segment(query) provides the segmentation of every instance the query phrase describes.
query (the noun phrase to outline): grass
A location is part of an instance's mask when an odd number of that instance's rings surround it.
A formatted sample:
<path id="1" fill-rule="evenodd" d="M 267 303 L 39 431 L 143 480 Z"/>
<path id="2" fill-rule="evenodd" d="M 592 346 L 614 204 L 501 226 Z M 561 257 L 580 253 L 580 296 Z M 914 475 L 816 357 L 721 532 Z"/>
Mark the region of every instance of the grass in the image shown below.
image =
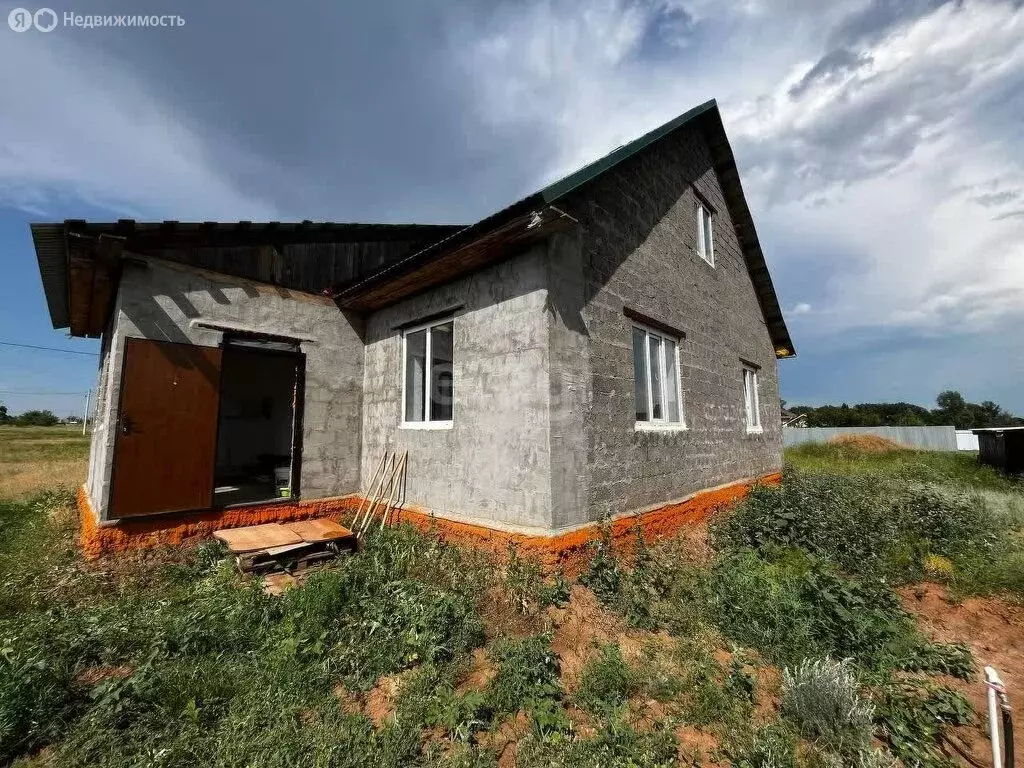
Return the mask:
<path id="1" fill-rule="evenodd" d="M 678 540 L 638 547 L 627 564 L 604 539 L 581 579 L 607 609 L 579 622 L 601 639 L 572 641 L 559 617 L 572 614 L 580 587 L 515 556 L 499 567 L 482 556 L 400 527 L 372 535 L 360 555 L 340 561 L 278 598 L 265 595 L 256 581 L 237 575 L 218 547 L 209 544 L 85 564 L 75 552 L 72 486 L 31 493 L 6 489 L 0 510 L 0 763 L 22 766 L 352 766 L 496 766 L 511 743 L 519 766 L 697 765 L 713 761 L 738 766 L 891 766 L 894 757 L 929 768 L 949 765 L 939 745 L 944 733 L 973 716 L 949 680 L 977 673 L 968 649 L 928 641 L 892 591 L 895 583 L 937 578 L 964 592 L 1023 594 L 1021 485 L 968 465 L 966 457 L 903 452 L 857 455 L 829 448 L 790 451 L 782 488 L 759 490 L 713 526 L 711 560 L 691 558 Z M 53 460 L 83 461 L 84 448 L 49 431 L 27 429 L 2 443 L 4 460 L 22 466 Z M 396 687 L 386 708 L 371 719 L 369 702 L 380 700 L 384 680 Z M 574 676 L 566 672 L 566 652 L 583 658 Z M 785 666 L 792 670 L 779 691 L 769 683 Z M 763 702 L 781 694 L 781 716 Z M 696 748 L 690 740 L 696 732 L 712 746 Z M 473 678 L 481 663 L 490 673 Z"/>
<path id="2" fill-rule="evenodd" d="M 830 443 L 810 443 L 786 449 L 785 456 L 787 466 L 800 470 L 830 474 L 883 476 L 887 478 L 947 484 L 979 491 L 992 491 L 1016 493 L 1024 493 L 1024 481 L 1006 476 L 990 466 L 981 464 L 975 453 L 914 450 L 901 450 L 882 452 L 866 452 L 849 445 Z"/>
<path id="3" fill-rule="evenodd" d="M 59 482 L 71 487 L 76 487 L 84 482 L 87 466 L 90 436 L 82 436 L 80 427 L 24 427 L 0 426 L 0 500 L 25 499 L 53 487 L 57 477 Z"/>

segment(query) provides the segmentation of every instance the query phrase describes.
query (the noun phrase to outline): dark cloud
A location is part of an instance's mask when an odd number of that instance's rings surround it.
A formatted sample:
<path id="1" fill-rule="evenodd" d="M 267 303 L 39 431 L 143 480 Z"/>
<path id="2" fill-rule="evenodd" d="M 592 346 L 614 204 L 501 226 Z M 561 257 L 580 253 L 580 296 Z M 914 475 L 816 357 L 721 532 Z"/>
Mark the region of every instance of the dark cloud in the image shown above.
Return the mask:
<path id="1" fill-rule="evenodd" d="M 1024 209 L 1021 209 L 1001 214 L 993 217 L 993 221 L 998 221 L 1015 219 L 1019 218 L 1024 220 Z"/>
<path id="2" fill-rule="evenodd" d="M 678 55 L 678 49 L 701 43 L 698 35 L 700 26 L 694 15 L 683 6 L 668 7 L 662 6 L 652 10 L 644 34 L 644 38 L 639 48 L 646 59 L 656 59 L 660 57 Z"/>
<path id="3" fill-rule="evenodd" d="M 1001 192 L 987 193 L 978 195 L 972 198 L 973 201 L 984 207 L 995 207 L 1018 199 L 1021 195 L 1020 191 L 1014 190 L 1006 190 Z"/>
<path id="4" fill-rule="evenodd" d="M 786 93 L 799 110 L 801 97 L 833 85 L 834 89 L 826 94 L 828 102 L 791 131 L 771 137 L 770 141 L 740 139 L 741 155 L 765 175 L 770 199 L 783 200 L 804 197 L 831 185 L 843 186 L 887 173 L 910 159 L 918 148 L 954 133 L 981 142 L 1004 143 L 1008 135 L 1020 134 L 1020 114 L 1024 112 L 1024 71 L 1009 71 L 978 85 L 979 76 L 962 56 L 933 56 L 926 51 L 895 66 L 876 71 L 868 41 L 945 5 L 960 7 L 958 3 L 911 2 L 905 3 L 874 2 L 868 9 L 842 21 L 829 37 L 847 43 L 824 56 Z M 955 13 L 950 23 L 967 23 L 968 19 Z M 928 56 L 928 66 L 921 66 L 921 56 Z"/>
<path id="5" fill-rule="evenodd" d="M 864 54 L 854 53 L 848 49 L 842 48 L 833 51 L 822 58 L 808 71 L 800 81 L 789 90 L 789 97 L 796 99 L 803 95 L 811 86 L 834 81 L 843 75 L 871 63 L 871 57 Z"/>
<path id="6" fill-rule="evenodd" d="M 541 135 L 531 142 L 492 130 L 483 115 L 476 114 L 467 74 L 454 66 L 460 27 L 478 11 L 473 5 L 432 6 L 395 0 L 365 4 L 328 4 L 304 0 L 283 5 L 226 0 L 218 3 L 182 2 L 173 9 L 187 21 L 184 27 L 164 30 L 75 30 L 76 42 L 95 47 L 143 80 L 157 98 L 204 137 L 210 163 L 238 188 L 254 190 L 290 218 L 466 222 L 505 204 L 527 189 L 547 149 Z M 91 13 L 125 13 L 121 0 L 101 0 Z M 242 154 L 264 159 L 262 164 L 240 162 Z"/>
<path id="7" fill-rule="evenodd" d="M 867 6 L 851 14 L 834 27 L 828 35 L 831 48 L 857 47 L 876 41 L 887 35 L 894 28 L 904 25 L 945 5 L 963 6 L 962 0 L 873 0 Z"/>

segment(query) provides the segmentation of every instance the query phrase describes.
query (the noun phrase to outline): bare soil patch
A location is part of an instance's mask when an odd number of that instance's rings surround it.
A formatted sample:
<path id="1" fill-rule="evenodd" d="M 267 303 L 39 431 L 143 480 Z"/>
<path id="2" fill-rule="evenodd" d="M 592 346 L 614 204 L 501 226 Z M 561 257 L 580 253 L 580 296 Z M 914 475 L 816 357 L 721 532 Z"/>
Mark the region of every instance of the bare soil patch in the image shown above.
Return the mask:
<path id="1" fill-rule="evenodd" d="M 1012 703 L 1019 705 L 1024 699 L 1024 607 L 996 597 L 974 597 L 958 602 L 952 600 L 944 586 L 930 583 L 898 589 L 905 606 L 918 620 L 920 627 L 937 641 L 969 646 L 979 666 L 975 679 L 968 681 L 946 678 L 942 680 L 961 692 L 973 705 L 978 715 L 978 722 L 974 727 L 957 729 L 957 735 L 969 745 L 972 756 L 983 764 L 991 760 L 985 726 L 987 719 L 987 695 L 981 666 L 992 665 L 998 670 L 1005 684 Z M 1016 755 L 1024 754 L 1024 729 L 1017 729 L 1014 741 Z"/>

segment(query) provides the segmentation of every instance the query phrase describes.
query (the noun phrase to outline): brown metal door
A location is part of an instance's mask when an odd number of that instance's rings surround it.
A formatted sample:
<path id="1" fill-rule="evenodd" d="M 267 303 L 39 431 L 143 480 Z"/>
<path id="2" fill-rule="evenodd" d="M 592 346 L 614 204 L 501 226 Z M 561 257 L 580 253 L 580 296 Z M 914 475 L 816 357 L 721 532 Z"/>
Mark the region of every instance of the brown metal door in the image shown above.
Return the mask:
<path id="1" fill-rule="evenodd" d="M 111 517 L 120 518 L 166 512 L 206 509 L 212 505 L 214 464 L 216 455 L 221 349 L 131 338 L 127 340 L 123 369 L 119 417 L 117 421 L 112 484 Z"/>

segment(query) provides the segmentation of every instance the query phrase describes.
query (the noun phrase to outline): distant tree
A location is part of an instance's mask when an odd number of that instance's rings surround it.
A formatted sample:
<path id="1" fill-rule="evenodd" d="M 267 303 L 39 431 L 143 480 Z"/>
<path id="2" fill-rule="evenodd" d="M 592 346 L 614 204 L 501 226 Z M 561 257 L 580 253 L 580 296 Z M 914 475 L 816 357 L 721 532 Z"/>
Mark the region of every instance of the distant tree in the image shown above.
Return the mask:
<path id="1" fill-rule="evenodd" d="M 16 417 L 16 423 L 20 426 L 53 426 L 59 423 L 59 419 L 50 410 L 29 410 Z"/>
<path id="2" fill-rule="evenodd" d="M 0 425 L 9 424 L 13 419 L 9 416 L 7 407 L 0 402 Z"/>
<path id="3" fill-rule="evenodd" d="M 947 412 L 957 412 L 962 410 L 966 407 L 966 402 L 962 395 L 956 391 L 948 390 L 939 394 L 936 399 L 939 410 Z"/>
<path id="4" fill-rule="evenodd" d="M 889 403 L 864 403 L 852 405 L 844 403 L 839 406 L 827 405 L 816 407 L 796 405 L 789 409 L 795 413 L 805 414 L 807 426 L 818 427 L 922 426 L 952 425 L 959 429 L 972 429 L 988 427 L 1024 425 L 1024 419 L 1013 416 L 991 400 L 978 404 L 968 402 L 958 391 L 945 391 L 936 398 L 937 409 L 929 410 L 921 406 L 905 402 Z"/>

